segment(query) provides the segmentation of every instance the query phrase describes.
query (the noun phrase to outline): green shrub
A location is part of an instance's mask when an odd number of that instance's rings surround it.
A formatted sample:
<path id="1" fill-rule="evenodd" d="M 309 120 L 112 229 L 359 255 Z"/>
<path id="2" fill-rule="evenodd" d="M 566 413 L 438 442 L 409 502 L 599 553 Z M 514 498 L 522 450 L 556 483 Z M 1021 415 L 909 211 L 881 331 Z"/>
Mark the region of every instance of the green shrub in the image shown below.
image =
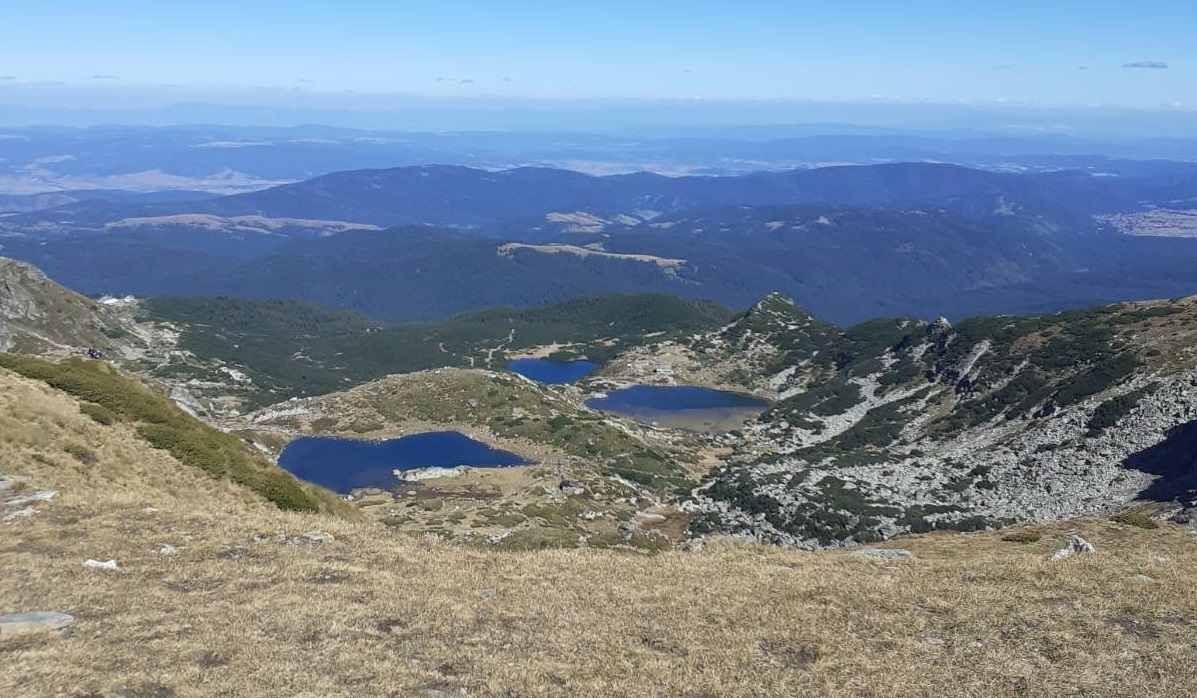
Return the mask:
<path id="1" fill-rule="evenodd" d="M 1097 363 L 1090 369 L 1076 376 L 1065 384 L 1055 395 L 1056 402 L 1062 406 L 1073 404 L 1085 398 L 1099 393 L 1111 387 L 1118 381 L 1131 374 L 1137 366 L 1136 358 L 1131 353 L 1123 353 Z"/>
<path id="2" fill-rule="evenodd" d="M 1117 523 L 1144 529 L 1154 529 L 1158 528 L 1158 523 L 1152 518 L 1148 512 L 1142 509 L 1132 509 L 1117 513 L 1110 519 Z"/>
<path id="3" fill-rule="evenodd" d="M 547 528 L 529 528 L 515 531 L 507 535 L 499 542 L 497 547 L 501 550 L 510 551 L 523 551 L 562 548 L 576 548 L 579 544 L 578 533 L 568 530 Z"/>
<path id="4" fill-rule="evenodd" d="M 79 410 L 94 421 L 102 425 L 111 425 L 118 421 L 118 417 L 115 412 L 101 405 L 93 403 L 82 403 Z"/>
<path id="5" fill-rule="evenodd" d="M 1159 387 L 1159 383 L 1153 383 L 1145 387 L 1127 394 L 1114 397 L 1100 404 L 1087 424 L 1087 436 L 1094 436 L 1098 435 L 1108 428 L 1116 425 L 1120 419 L 1132 411 L 1143 397 L 1153 392 Z"/>
<path id="6" fill-rule="evenodd" d="M 63 450 L 84 465 L 92 465 L 96 463 L 98 459 L 94 452 L 86 447 L 81 445 L 72 443 L 64 446 Z"/>
<path id="7" fill-rule="evenodd" d="M 1041 540 L 1043 534 L 1033 531 L 1015 531 L 1002 536 L 1001 540 L 1014 543 L 1027 544 L 1033 543 Z"/>

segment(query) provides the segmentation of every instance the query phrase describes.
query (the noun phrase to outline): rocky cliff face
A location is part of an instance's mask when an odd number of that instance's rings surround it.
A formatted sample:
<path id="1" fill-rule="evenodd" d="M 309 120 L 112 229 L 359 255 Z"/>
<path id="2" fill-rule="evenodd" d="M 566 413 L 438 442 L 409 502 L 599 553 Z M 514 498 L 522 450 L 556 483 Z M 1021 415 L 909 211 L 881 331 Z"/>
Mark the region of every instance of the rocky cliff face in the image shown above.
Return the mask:
<path id="1" fill-rule="evenodd" d="M 29 266 L 10 260 L 0 259 L 0 351 L 8 351 L 15 347 L 18 330 L 15 323 L 36 322 L 44 318 L 43 314 L 34 298 L 31 287 L 43 285 L 47 281 L 41 272 Z"/>
<path id="2" fill-rule="evenodd" d="M 48 279 L 41 271 L 30 265 L 0 257 L 0 351 L 45 354 L 66 354 L 93 347 L 107 351 L 126 352 L 144 344 L 144 339 L 135 331 L 134 322 L 120 313 L 116 307 L 102 304 L 74 293 Z"/>
<path id="3" fill-rule="evenodd" d="M 876 540 L 900 533 L 944 528 L 966 530 L 1022 521 L 1046 521 L 1105 511 L 1141 498 L 1160 500 L 1191 497 L 1197 453 L 1197 356 L 1192 348 L 1197 329 L 1197 299 L 1119 305 L 1031 318 L 981 318 L 953 327 L 945 321 L 878 320 L 841 331 L 821 324 L 773 296 L 721 332 L 667 349 L 676 358 L 736 369 L 722 373 L 725 382 L 770 392 L 778 401 L 769 412 L 728 440 L 735 452 L 698 487 L 683 506 L 695 514 L 691 533 L 735 533 L 806 548 Z"/>

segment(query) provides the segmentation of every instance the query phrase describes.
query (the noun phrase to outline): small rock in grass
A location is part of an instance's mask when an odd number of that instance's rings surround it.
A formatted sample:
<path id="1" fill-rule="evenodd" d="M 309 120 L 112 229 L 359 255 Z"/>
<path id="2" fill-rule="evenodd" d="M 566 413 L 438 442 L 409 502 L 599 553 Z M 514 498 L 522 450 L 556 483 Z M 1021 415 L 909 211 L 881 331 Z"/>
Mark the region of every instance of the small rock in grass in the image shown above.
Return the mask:
<path id="1" fill-rule="evenodd" d="M 89 568 L 109 570 L 115 570 L 119 569 L 116 559 L 111 559 L 103 562 L 93 559 L 88 559 L 83 564 L 84 567 Z"/>
<path id="2" fill-rule="evenodd" d="M 51 500 L 59 496 L 60 492 L 57 490 L 45 490 L 32 493 L 31 494 L 10 499 L 5 502 L 5 505 L 11 507 L 32 504 Z"/>
<path id="3" fill-rule="evenodd" d="M 313 543 L 321 543 L 330 542 L 336 539 L 332 535 L 319 531 L 314 530 L 303 533 L 302 538 Z"/>
<path id="4" fill-rule="evenodd" d="M 73 616 L 63 613 L 38 611 L 23 613 L 11 614 L 0 616 L 0 636 L 5 636 L 43 632 L 59 629 L 70 625 L 74 620 Z"/>
<path id="5" fill-rule="evenodd" d="M 3 518 L 4 523 L 10 523 L 18 519 L 31 517 L 35 514 L 37 510 L 31 506 L 11 512 L 5 515 Z"/>
<path id="6" fill-rule="evenodd" d="M 158 552 L 164 555 L 172 554 L 176 552 L 176 547 L 168 543 L 163 543 L 159 545 Z"/>
<path id="7" fill-rule="evenodd" d="M 914 556 L 910 551 L 903 549 L 894 549 L 864 548 L 855 552 L 856 556 L 872 559 L 885 560 L 915 560 Z"/>
<path id="8" fill-rule="evenodd" d="M 1051 555 L 1049 559 L 1053 561 L 1057 561 L 1065 559 L 1074 555 L 1093 553 L 1094 547 L 1087 541 L 1078 535 L 1072 534 L 1069 538 L 1068 542 L 1060 549 Z"/>

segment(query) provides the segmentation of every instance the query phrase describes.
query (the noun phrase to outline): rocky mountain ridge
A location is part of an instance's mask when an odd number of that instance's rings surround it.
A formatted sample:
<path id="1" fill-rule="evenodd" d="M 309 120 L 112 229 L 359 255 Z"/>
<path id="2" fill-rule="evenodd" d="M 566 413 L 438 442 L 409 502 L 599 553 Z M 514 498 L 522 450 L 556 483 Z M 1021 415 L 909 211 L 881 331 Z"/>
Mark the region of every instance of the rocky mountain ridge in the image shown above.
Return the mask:
<path id="1" fill-rule="evenodd" d="M 720 330 L 679 333 L 621 352 L 588 384 L 549 390 L 503 373 L 439 370 L 396 376 L 351 391 L 273 407 L 244 420 L 229 392 L 252 390 L 252 378 L 220 358 L 199 358 L 179 346 L 179 327 L 139 320 L 131 303 L 90 301 L 61 288 L 27 265 L 8 263 L 4 268 L 3 318 L 11 349 L 57 357 L 100 346 L 127 371 L 150 377 L 177 403 L 233 429 L 280 431 L 263 444 L 276 451 L 294 434 L 346 432 L 354 436 L 386 437 L 429 429 L 481 430 L 486 439 L 545 460 L 569 462 L 567 476 L 589 482 L 587 500 L 610 486 L 625 516 L 670 503 L 679 491 L 691 491 L 668 520 L 690 519 L 689 534 L 731 533 L 789 545 L 816 547 L 877 540 L 906 532 L 994 527 L 1016 522 L 1042 522 L 1109 511 L 1143 500 L 1169 502 L 1174 510 L 1193 500 L 1197 443 L 1197 298 L 1116 305 L 1036 317 L 977 318 L 956 324 L 908 319 L 878 320 L 843 329 L 820 320 L 775 293 Z M 754 393 L 775 401 L 767 412 L 738 431 L 702 438 L 598 415 L 581 405 L 586 391 L 635 382 L 708 385 Z M 518 496 L 544 488 L 540 476 L 518 486 Z M 576 529 L 584 508 L 561 519 L 563 531 Z M 422 526 L 422 516 L 403 525 Z"/>
<path id="2" fill-rule="evenodd" d="M 729 532 L 785 544 L 813 547 L 877 540 L 901 533 L 946 528 L 969 530 L 1026 521 L 1047 521 L 1107 511 L 1141 500 L 1191 501 L 1197 472 L 1192 448 L 1197 428 L 1197 358 L 1191 343 L 1197 328 L 1197 298 L 1117 305 L 1038 317 L 976 318 L 953 326 L 945 321 L 879 320 L 843 330 L 818 322 L 780 297 L 771 296 L 722 331 L 666 346 L 643 348 L 611 369 L 617 375 L 658 356 L 668 356 L 680 376 L 704 375 L 711 384 L 751 389 L 779 400 L 770 411 L 727 441 L 736 451 L 696 489 L 684 507 L 695 514 L 692 533 Z"/>

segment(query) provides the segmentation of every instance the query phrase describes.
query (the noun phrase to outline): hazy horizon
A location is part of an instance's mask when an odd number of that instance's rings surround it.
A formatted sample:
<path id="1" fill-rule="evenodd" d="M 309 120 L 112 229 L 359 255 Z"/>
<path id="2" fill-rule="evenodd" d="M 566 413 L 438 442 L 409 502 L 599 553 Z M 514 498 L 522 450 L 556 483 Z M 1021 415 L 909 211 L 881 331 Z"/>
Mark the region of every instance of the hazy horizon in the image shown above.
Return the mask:
<path id="1" fill-rule="evenodd" d="M 112 125 L 149 126 L 223 125 L 245 127 L 286 127 L 315 126 L 367 130 L 440 132 L 485 131 L 528 132 L 595 132 L 689 136 L 746 137 L 754 131 L 778 133 L 778 137 L 839 134 L 962 137 L 993 135 L 1028 137 L 1064 136 L 1088 139 L 1197 138 L 1197 111 L 1177 108 L 1051 107 L 1037 105 L 920 103 L 856 100 L 610 100 L 588 99 L 550 100 L 481 98 L 451 99 L 405 96 L 322 99 L 263 99 L 254 93 L 218 92 L 196 100 L 147 99 L 134 91 L 106 95 L 94 104 L 76 98 L 72 88 L 43 91 L 27 103 L 12 99 L 19 90 L 0 87 L 0 127 L 58 126 L 85 127 Z"/>
<path id="2" fill-rule="evenodd" d="M 0 9 L 0 22 L 14 29 L 0 46 L 0 125 L 105 123 L 279 125 L 314 123 L 348 127 L 435 130 L 604 128 L 819 123 L 916 130 L 954 129 L 1100 136 L 1197 135 L 1197 56 L 1185 17 L 1192 10 L 1178 0 L 1128 7 L 1015 2 L 963 11 L 945 0 L 903 5 L 867 0 L 846 8 L 767 1 L 745 8 L 715 2 L 574 4 L 544 8 L 458 0 L 422 7 L 363 0 L 316 8 L 308 4 L 208 2 L 201 6 L 120 0 L 102 4 L 67 0 L 49 3 L 11 3 Z"/>

